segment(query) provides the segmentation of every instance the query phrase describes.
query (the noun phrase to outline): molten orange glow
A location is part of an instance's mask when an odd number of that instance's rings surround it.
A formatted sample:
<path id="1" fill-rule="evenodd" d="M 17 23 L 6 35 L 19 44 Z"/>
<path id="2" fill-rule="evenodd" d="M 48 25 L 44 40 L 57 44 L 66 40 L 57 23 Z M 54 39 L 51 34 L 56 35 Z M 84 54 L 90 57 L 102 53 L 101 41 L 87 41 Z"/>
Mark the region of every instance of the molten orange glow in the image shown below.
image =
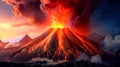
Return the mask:
<path id="1" fill-rule="evenodd" d="M 50 17 L 51 23 L 51 28 L 65 28 L 66 26 L 67 24 L 68 26 L 68 19 L 70 18 L 69 14 L 70 16 L 70 10 L 61 6 L 61 5 L 58 6 L 59 10 L 55 11 L 57 10 L 51 10 L 50 13 L 51 11 L 50 15 L 51 19 Z"/>
<path id="2" fill-rule="evenodd" d="M 51 27 L 54 28 L 64 28 L 64 24 L 61 23 L 57 18 L 58 17 L 52 16 L 52 23 Z"/>
<path id="3" fill-rule="evenodd" d="M 79 55 L 79 52 L 83 51 L 87 52 L 87 53 L 92 55 L 98 53 L 100 53 L 98 49 L 93 45 L 94 43 L 90 40 L 86 38 L 87 37 L 81 35 L 73 29 L 69 28 L 52 28 L 50 29 L 46 32 L 41 35 L 41 36 L 36 38 L 36 39 L 29 43 L 23 46 L 22 46 L 13 53 L 16 53 L 22 51 L 24 49 L 28 49 L 26 50 L 30 53 L 28 54 L 34 53 L 32 54 L 36 53 L 37 54 L 36 57 L 43 57 L 52 58 L 54 60 L 72 60 L 76 59 Z"/>
<path id="4" fill-rule="evenodd" d="M 59 23 L 54 23 L 53 25 L 52 23 L 52 28 L 64 28 L 64 25 L 63 25 Z"/>

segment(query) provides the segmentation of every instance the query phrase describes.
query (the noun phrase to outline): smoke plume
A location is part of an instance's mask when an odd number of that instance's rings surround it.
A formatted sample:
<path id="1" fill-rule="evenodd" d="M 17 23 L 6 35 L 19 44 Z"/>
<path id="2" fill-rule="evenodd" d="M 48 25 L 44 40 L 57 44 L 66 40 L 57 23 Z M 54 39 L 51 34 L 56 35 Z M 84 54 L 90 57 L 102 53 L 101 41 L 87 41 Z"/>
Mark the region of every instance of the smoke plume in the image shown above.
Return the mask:
<path id="1" fill-rule="evenodd" d="M 107 51 L 115 53 L 120 50 L 120 35 L 116 35 L 114 38 L 112 35 L 107 35 L 104 40 L 104 47 Z"/>
<path id="2" fill-rule="evenodd" d="M 37 23 L 44 21 L 42 20 L 45 19 L 45 14 L 41 11 L 39 7 L 41 3 L 40 4 L 40 0 L 4 0 L 5 2 L 13 7 L 13 11 L 15 15 L 16 16 L 23 17 L 32 22 L 36 22 L 34 23 L 38 22 Z"/>
<path id="3" fill-rule="evenodd" d="M 4 0 L 5 2 L 13 7 L 13 11 L 16 16 L 18 16 L 23 17 L 37 25 L 42 24 L 43 22 L 47 24 L 46 26 L 51 24 L 52 22 L 53 15 L 55 16 L 60 23 L 64 23 L 68 26 L 77 27 L 75 28 L 80 28 L 81 31 L 88 32 L 89 30 L 89 20 L 90 16 L 94 9 L 96 9 L 102 2 L 102 0 L 96 0 L 98 1 L 94 0 Z"/>

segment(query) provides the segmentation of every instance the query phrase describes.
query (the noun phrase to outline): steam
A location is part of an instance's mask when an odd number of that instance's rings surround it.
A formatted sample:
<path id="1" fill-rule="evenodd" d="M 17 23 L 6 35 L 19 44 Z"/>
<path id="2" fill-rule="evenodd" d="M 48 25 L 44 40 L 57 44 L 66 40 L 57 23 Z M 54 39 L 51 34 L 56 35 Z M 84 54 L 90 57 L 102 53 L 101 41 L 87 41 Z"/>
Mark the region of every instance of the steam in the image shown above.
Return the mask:
<path id="1" fill-rule="evenodd" d="M 93 56 L 89 56 L 87 53 L 81 52 L 80 53 L 80 54 L 76 60 L 74 61 L 82 61 L 80 60 L 85 61 L 87 61 L 95 63 L 103 63 L 102 60 L 101 55 L 98 54 Z"/>
<path id="2" fill-rule="evenodd" d="M 104 40 L 104 47 L 107 51 L 115 53 L 116 52 L 120 49 L 120 35 L 116 35 L 114 38 L 112 35 L 107 35 Z"/>
<path id="3" fill-rule="evenodd" d="M 114 55 L 118 54 L 118 53 L 120 50 L 120 35 L 114 35 L 116 36 L 109 35 L 105 36 L 105 38 L 103 40 L 102 47 L 99 48 L 106 51 L 109 53 L 116 54 Z M 96 54 L 98 55 L 91 56 L 91 57 L 85 53 L 80 53 L 80 56 L 75 60 L 78 61 L 82 60 L 85 61 L 89 61 L 95 63 L 99 63 L 104 64 L 103 61 L 104 63 L 102 56 L 103 55 Z"/>
<path id="4" fill-rule="evenodd" d="M 88 53 L 80 52 L 78 58 L 77 57 L 76 61 L 84 60 L 82 61 L 89 61 L 90 59 L 89 55 L 86 54 Z"/>
<path id="5" fill-rule="evenodd" d="M 94 56 L 93 55 L 90 61 L 94 63 L 102 63 L 102 59 L 100 55 L 98 54 Z"/>

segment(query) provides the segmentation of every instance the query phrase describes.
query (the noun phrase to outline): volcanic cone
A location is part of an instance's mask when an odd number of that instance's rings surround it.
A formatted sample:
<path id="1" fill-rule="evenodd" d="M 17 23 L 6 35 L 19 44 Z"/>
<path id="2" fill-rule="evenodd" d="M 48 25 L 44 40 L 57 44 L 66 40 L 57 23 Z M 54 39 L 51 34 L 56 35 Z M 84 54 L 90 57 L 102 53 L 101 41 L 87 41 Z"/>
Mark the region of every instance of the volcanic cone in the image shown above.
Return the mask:
<path id="1" fill-rule="evenodd" d="M 11 61 L 26 61 L 36 57 L 44 58 L 43 57 L 55 60 L 73 60 L 77 58 L 80 51 L 81 52 L 86 52 L 91 55 L 98 53 L 99 53 L 98 49 L 96 47 L 94 42 L 86 38 L 85 36 L 81 35 L 73 29 L 71 28 L 51 28 L 41 35 L 33 40 L 33 41 L 20 47 L 15 51 L 12 54 L 10 58 Z"/>

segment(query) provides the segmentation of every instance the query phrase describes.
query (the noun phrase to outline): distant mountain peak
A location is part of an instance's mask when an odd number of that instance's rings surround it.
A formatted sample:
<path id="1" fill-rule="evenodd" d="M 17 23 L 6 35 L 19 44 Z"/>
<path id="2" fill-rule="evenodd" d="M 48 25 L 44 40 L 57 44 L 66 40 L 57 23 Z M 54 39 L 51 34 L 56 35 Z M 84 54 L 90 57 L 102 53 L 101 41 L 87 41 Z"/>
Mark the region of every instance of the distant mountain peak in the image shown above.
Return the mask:
<path id="1" fill-rule="evenodd" d="M 27 34 L 22 38 L 30 38 L 31 39 L 29 35 Z"/>
<path id="2" fill-rule="evenodd" d="M 19 42 L 19 43 L 24 44 L 28 43 L 28 42 L 32 41 L 32 39 L 27 33 Z"/>
<path id="3" fill-rule="evenodd" d="M 10 42 L 3 42 L 1 39 L 0 42 L 0 49 L 4 49 L 4 47 Z"/>
<path id="4" fill-rule="evenodd" d="M 2 39 L 1 41 L 0 39 L 0 43 L 3 43 Z"/>

